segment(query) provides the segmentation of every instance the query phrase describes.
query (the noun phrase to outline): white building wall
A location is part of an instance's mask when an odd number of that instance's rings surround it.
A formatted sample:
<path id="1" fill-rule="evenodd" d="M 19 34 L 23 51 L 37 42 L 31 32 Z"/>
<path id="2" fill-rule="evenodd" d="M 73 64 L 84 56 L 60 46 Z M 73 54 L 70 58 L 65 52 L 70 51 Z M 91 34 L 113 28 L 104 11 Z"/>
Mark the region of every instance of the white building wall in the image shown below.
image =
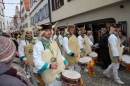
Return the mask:
<path id="1" fill-rule="evenodd" d="M 87 22 L 97 20 L 109 18 L 114 18 L 118 24 L 119 21 L 127 21 L 127 36 L 130 37 L 130 33 L 129 35 L 130 31 L 130 2 L 129 0 L 127 1 L 115 4 L 105 7 L 101 8 L 91 11 L 80 14 L 75 16 L 60 20 L 57 26 L 57 27 L 66 25 L 67 21 L 68 22 L 72 24 L 84 22 Z M 120 5 L 124 5 L 124 8 L 120 8 Z"/>
<path id="2" fill-rule="evenodd" d="M 24 22 L 21 22 L 21 25 L 22 27 L 25 26 L 24 28 L 30 27 L 30 18 L 29 14 L 30 12 L 25 10 L 27 9 L 25 8 L 23 0 L 22 1 L 23 3 L 20 8 L 21 10 L 21 17 L 24 17 Z M 28 15 L 26 19 L 25 18 L 25 14 L 27 14 Z M 24 7 L 24 12 L 22 14 L 22 10 Z"/>
<path id="3" fill-rule="evenodd" d="M 95 9 L 105 6 L 118 2 L 123 0 L 73 0 L 69 2 L 66 0 L 64 0 L 64 5 L 62 6 L 58 9 L 54 11 L 52 11 L 52 22 L 66 18 L 76 15 L 82 13 Z"/>

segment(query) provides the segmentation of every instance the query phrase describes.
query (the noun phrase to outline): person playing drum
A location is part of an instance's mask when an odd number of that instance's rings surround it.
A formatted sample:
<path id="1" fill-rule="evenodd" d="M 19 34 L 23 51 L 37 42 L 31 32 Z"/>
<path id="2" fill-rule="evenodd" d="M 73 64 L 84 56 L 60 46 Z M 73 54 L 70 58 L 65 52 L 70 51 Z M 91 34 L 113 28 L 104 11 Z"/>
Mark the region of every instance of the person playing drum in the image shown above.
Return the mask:
<path id="1" fill-rule="evenodd" d="M 84 55 L 85 56 L 92 51 L 91 47 L 93 47 L 93 44 L 90 40 L 85 34 L 85 24 L 84 27 L 79 28 L 77 27 L 79 31 L 78 42 L 80 49 Z M 84 71 L 88 72 L 88 69 L 86 68 L 85 67 Z"/>
<path id="2" fill-rule="evenodd" d="M 35 84 L 33 85 L 38 86 L 36 78 L 33 71 L 33 63 L 32 58 L 33 60 L 32 53 L 33 49 L 32 48 L 35 43 L 35 40 L 33 38 L 33 32 L 32 28 L 24 28 L 23 36 L 24 40 L 21 41 L 18 48 L 19 56 L 24 62 L 24 67 L 26 70 L 28 74 L 26 75 L 30 76 L 27 78 L 31 78 L 32 84 Z"/>
<path id="3" fill-rule="evenodd" d="M 38 73 L 40 74 L 43 81 L 45 82 L 46 86 L 61 86 L 61 82 L 59 80 L 60 76 L 59 78 L 61 72 L 63 72 L 65 68 L 65 66 L 68 67 L 68 63 L 66 59 L 61 55 L 61 52 L 59 48 L 57 43 L 54 41 L 50 40 L 51 38 L 51 33 L 52 35 L 51 29 L 52 31 L 52 25 L 43 25 L 45 24 L 41 25 L 42 28 L 40 33 L 42 33 L 42 35 L 40 36 L 42 36 L 41 40 L 40 40 L 34 45 L 33 54 L 33 58 L 34 64 Z"/>
<path id="4" fill-rule="evenodd" d="M 68 31 L 67 29 L 68 33 L 68 35 L 66 35 L 63 39 L 63 48 L 65 52 L 64 51 L 64 55 L 67 60 L 69 64 L 69 69 L 79 72 L 80 72 L 81 68 L 76 64 L 78 63 L 80 56 L 80 50 L 76 36 L 74 34 L 75 29 L 75 25 L 71 24 L 68 24 L 67 27 Z"/>
<path id="5" fill-rule="evenodd" d="M 120 84 L 124 84 L 124 82 L 120 80 L 119 76 L 118 78 L 118 73 L 119 65 L 122 60 L 121 58 L 123 51 L 123 47 L 125 51 L 126 50 L 130 50 L 128 49 L 130 48 L 122 46 L 121 43 L 120 39 L 119 38 L 118 33 L 120 30 L 120 24 L 118 24 L 114 25 L 114 26 L 109 29 L 111 29 L 110 32 L 111 35 L 109 36 L 108 41 L 109 45 L 108 43 L 109 48 L 109 52 L 110 56 L 112 62 L 108 67 L 103 73 L 106 77 L 110 78 L 109 72 L 110 74 L 111 69 L 113 69 L 114 78 L 115 82 L 119 83 Z"/>

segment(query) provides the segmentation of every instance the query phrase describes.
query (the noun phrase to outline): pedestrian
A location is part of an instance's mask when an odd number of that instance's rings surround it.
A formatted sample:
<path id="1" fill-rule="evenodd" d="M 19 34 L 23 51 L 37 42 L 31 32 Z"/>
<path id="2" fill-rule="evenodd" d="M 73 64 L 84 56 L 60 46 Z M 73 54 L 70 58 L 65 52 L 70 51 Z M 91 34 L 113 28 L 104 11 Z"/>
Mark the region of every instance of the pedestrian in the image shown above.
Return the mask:
<path id="1" fill-rule="evenodd" d="M 34 35 L 33 37 L 33 32 L 32 28 L 26 28 L 25 30 L 24 28 L 23 36 L 24 40 L 21 41 L 18 48 L 19 56 L 22 61 L 23 61 L 23 65 L 29 77 L 27 78 L 30 78 L 32 82 L 32 83 L 34 86 L 38 86 L 36 76 L 35 78 L 34 72 L 36 75 L 36 72 L 32 70 L 34 69 L 33 65 L 34 66 L 32 54 L 34 44 L 36 43 L 34 39 L 33 40 Z"/>
<path id="2" fill-rule="evenodd" d="M 17 74 L 17 70 L 9 66 L 14 58 L 16 52 L 16 48 L 13 42 L 13 41 L 6 37 L 0 36 L 0 50 L 1 48 L 0 57 L 0 86 L 12 86 L 10 85 L 15 86 L 26 86 L 28 85 L 24 79 L 18 75 Z"/>
<path id="3" fill-rule="evenodd" d="M 101 35 L 99 43 L 99 48 L 100 46 L 102 60 L 103 62 L 102 69 L 106 69 L 111 63 L 110 57 L 109 54 L 108 41 L 109 34 L 107 33 L 107 29 L 106 28 L 102 28 L 101 31 Z"/>
<path id="4" fill-rule="evenodd" d="M 93 32 L 91 31 L 87 31 L 88 38 L 90 39 L 93 44 L 94 42 Z"/>

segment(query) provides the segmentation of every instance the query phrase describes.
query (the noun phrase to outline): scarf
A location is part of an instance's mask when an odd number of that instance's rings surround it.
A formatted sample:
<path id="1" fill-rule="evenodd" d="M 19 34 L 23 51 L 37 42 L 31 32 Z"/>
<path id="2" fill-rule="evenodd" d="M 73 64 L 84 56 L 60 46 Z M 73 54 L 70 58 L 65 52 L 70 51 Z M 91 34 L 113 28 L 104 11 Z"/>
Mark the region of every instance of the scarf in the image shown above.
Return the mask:
<path id="1" fill-rule="evenodd" d="M 60 35 L 64 38 L 65 35 L 63 34 Z"/>
<path id="2" fill-rule="evenodd" d="M 83 39 L 85 35 L 83 34 L 81 34 L 81 36 Z"/>
<path id="3" fill-rule="evenodd" d="M 43 45 L 46 49 L 50 49 L 50 41 L 51 43 L 50 39 L 44 38 L 44 36 L 41 40 L 41 41 Z"/>
<path id="4" fill-rule="evenodd" d="M 33 37 L 27 38 L 29 37 L 25 37 L 25 41 L 26 40 L 30 43 L 31 43 L 35 44 L 35 40 L 34 42 Z"/>

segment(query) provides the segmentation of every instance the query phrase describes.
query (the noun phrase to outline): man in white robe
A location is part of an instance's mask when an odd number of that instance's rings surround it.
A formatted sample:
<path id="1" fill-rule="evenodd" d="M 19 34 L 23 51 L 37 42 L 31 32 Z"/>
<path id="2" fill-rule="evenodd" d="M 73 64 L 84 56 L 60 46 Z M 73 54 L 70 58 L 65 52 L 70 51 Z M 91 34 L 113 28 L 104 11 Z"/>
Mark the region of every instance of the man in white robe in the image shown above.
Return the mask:
<path id="1" fill-rule="evenodd" d="M 93 44 L 87 36 L 86 37 L 85 31 L 85 27 L 80 27 L 82 28 L 78 28 L 81 34 L 78 36 L 78 41 L 80 49 L 82 52 L 83 53 L 87 53 L 87 54 L 91 52 L 91 48 L 93 47 Z M 87 48 L 90 48 L 86 50 L 84 46 L 83 45 L 83 41 L 87 42 L 89 43 L 84 43 L 88 45 L 86 46 L 90 46 Z M 86 68 L 84 68 L 84 71 L 88 72 L 88 69 Z M 87 41 L 84 40 L 85 37 Z"/>
<path id="2" fill-rule="evenodd" d="M 75 29 L 75 25 L 71 24 L 70 24 L 66 27 L 68 27 L 68 35 L 66 35 L 63 39 L 63 47 L 65 54 L 64 52 L 65 56 L 65 57 L 68 61 L 69 65 L 69 69 L 76 71 L 80 73 L 81 68 L 79 66 L 77 63 L 79 62 L 77 62 L 79 59 L 81 54 L 82 57 L 82 52 L 80 50 L 76 36 L 74 34 Z M 70 45 L 72 46 L 69 46 Z M 76 52 L 73 52 L 74 51 Z"/>
<path id="3" fill-rule="evenodd" d="M 63 27 L 61 27 L 59 28 L 60 34 L 58 37 L 59 42 L 59 46 L 61 50 L 62 55 L 64 56 L 63 45 L 63 39 L 65 35 L 65 28 Z"/>
<path id="4" fill-rule="evenodd" d="M 124 84 L 124 82 L 120 80 L 119 76 L 118 75 L 118 71 L 120 62 L 122 61 L 121 56 L 123 52 L 124 51 L 122 51 L 124 47 L 124 50 L 129 50 L 129 48 L 127 47 L 122 46 L 119 38 L 118 33 L 120 30 L 120 24 L 115 24 L 117 25 L 113 26 L 113 30 L 112 27 L 110 31 L 111 33 L 111 34 L 108 39 L 109 51 L 112 63 L 108 66 L 108 67 L 103 73 L 106 77 L 110 78 L 110 74 L 109 74 L 112 69 L 113 71 L 114 77 L 114 81 L 120 84 Z"/>
<path id="5" fill-rule="evenodd" d="M 29 61 L 26 56 L 25 53 L 25 46 L 26 46 L 30 43 L 35 43 L 35 40 L 33 40 L 33 34 L 32 36 L 33 33 L 31 28 L 25 28 L 23 36 L 24 36 L 24 40 L 21 41 L 18 48 L 18 51 L 20 59 L 23 60 L 24 64 L 24 66 L 29 75 L 27 75 L 31 77 L 27 77 L 33 79 L 31 80 L 34 86 L 38 86 L 36 78 L 33 72 L 33 68 L 34 67 L 30 66 Z M 32 58 L 34 57 L 29 57 Z"/>
<path id="6" fill-rule="evenodd" d="M 57 42 L 58 40 L 59 33 L 59 29 L 58 27 L 55 31 L 52 39 Z"/>
<path id="7" fill-rule="evenodd" d="M 50 40 L 52 32 L 51 33 L 52 25 L 43 25 L 45 24 L 41 25 L 42 27 L 41 31 L 42 35 L 42 39 L 35 44 L 33 51 L 33 58 L 34 64 L 36 68 L 36 70 L 41 76 L 46 85 L 44 86 L 61 86 L 62 82 L 61 84 L 61 81 L 59 81 L 60 76 L 59 72 L 57 73 L 59 74 L 56 74 L 57 72 L 58 71 L 63 72 L 64 66 L 65 65 L 67 67 L 68 67 L 68 63 L 66 59 L 62 56 L 59 48 L 56 42 L 51 40 Z M 55 50 L 56 47 L 59 50 Z M 59 67 L 63 69 L 61 70 L 59 68 Z M 61 65 L 59 64 L 61 63 L 62 64 L 63 64 L 63 65 Z M 58 62 L 60 59 L 60 63 L 59 62 Z M 56 52 L 58 53 L 55 53 Z"/>

